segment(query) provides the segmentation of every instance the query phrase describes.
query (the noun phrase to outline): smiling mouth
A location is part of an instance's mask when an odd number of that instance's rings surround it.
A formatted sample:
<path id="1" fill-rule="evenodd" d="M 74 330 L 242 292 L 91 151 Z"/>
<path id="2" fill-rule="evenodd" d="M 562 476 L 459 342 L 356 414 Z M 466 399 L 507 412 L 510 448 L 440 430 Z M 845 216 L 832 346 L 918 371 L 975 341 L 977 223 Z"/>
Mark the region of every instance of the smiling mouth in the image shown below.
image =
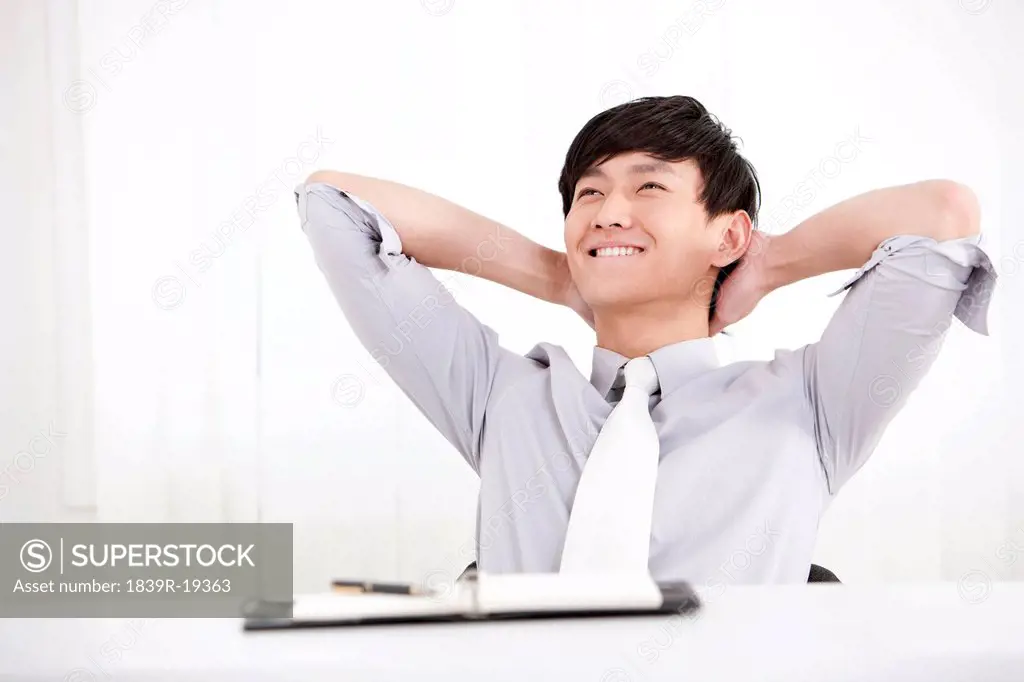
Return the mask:
<path id="1" fill-rule="evenodd" d="M 640 247 L 604 247 L 606 248 L 592 249 L 588 251 L 588 255 L 595 258 L 621 258 L 641 255 L 645 253 L 644 249 Z"/>

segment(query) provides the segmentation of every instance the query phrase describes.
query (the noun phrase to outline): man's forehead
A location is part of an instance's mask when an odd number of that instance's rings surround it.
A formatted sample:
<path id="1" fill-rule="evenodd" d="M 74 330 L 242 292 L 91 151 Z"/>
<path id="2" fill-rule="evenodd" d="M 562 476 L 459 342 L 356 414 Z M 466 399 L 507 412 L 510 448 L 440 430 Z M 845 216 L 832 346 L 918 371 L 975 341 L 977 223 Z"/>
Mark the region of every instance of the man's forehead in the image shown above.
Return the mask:
<path id="1" fill-rule="evenodd" d="M 641 152 L 630 152 L 613 157 L 600 164 L 594 164 L 581 174 L 580 180 L 590 177 L 608 177 L 613 173 L 624 173 L 629 175 L 652 174 L 661 173 L 685 178 L 691 176 L 694 166 L 692 160 L 687 160 L 676 162 L 668 162 Z"/>

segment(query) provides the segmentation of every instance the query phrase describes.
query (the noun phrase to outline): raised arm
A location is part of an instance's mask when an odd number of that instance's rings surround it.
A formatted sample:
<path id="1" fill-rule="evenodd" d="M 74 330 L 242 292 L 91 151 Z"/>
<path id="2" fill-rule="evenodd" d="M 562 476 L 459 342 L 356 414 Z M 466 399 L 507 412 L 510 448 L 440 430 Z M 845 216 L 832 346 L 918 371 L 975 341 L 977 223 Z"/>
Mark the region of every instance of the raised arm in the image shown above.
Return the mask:
<path id="1" fill-rule="evenodd" d="M 440 197 L 396 182 L 338 171 L 324 170 L 311 174 L 306 183 L 325 183 L 350 193 L 370 203 L 388 219 L 400 236 L 404 253 L 427 267 L 456 271 L 490 280 L 544 301 L 561 303 L 567 269 L 564 254 L 535 243 L 513 229 Z"/>
<path id="2" fill-rule="evenodd" d="M 988 334 L 986 316 L 996 276 L 989 259 L 980 246 L 980 213 L 975 195 L 966 187 L 946 181 L 930 181 L 878 190 L 851 198 L 816 215 L 782 236 L 768 239 L 762 262 L 764 279 L 769 290 L 798 280 L 834 270 L 858 267 L 856 272 L 837 293 L 848 292 L 819 340 L 802 348 L 802 383 L 820 456 L 833 495 L 868 459 L 891 420 L 896 416 L 933 363 L 954 315 L 977 333 Z"/>
<path id="3" fill-rule="evenodd" d="M 563 290 L 559 256 L 509 229 L 431 194 L 386 181 L 327 171 L 314 174 L 295 191 L 302 228 L 313 249 L 314 257 L 345 317 L 360 342 L 414 404 L 478 473 L 487 412 L 496 389 L 530 369 L 530 362 L 500 346 L 497 333 L 463 308 L 427 266 L 461 271 L 485 277 L 548 301 Z"/>
<path id="4" fill-rule="evenodd" d="M 980 208 L 974 193 L 963 185 L 947 180 L 929 180 L 912 184 L 878 189 L 845 200 L 811 217 L 784 234 L 766 240 L 764 271 L 766 288 L 770 291 L 803 279 L 830 272 L 860 267 L 867 262 L 880 243 L 891 237 L 899 235 L 928 237 L 940 242 L 979 234 L 980 228 Z"/>

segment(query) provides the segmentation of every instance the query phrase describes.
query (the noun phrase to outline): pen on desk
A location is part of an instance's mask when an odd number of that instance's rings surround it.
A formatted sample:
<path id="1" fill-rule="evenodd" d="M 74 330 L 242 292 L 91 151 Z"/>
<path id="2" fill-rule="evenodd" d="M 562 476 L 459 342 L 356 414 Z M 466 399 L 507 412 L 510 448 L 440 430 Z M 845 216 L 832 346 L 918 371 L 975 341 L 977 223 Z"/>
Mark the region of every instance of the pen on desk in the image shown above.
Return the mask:
<path id="1" fill-rule="evenodd" d="M 392 583 L 346 580 L 333 580 L 331 584 L 333 593 L 367 593 L 390 594 L 416 596 L 430 594 L 427 590 L 414 584 L 402 583 Z"/>

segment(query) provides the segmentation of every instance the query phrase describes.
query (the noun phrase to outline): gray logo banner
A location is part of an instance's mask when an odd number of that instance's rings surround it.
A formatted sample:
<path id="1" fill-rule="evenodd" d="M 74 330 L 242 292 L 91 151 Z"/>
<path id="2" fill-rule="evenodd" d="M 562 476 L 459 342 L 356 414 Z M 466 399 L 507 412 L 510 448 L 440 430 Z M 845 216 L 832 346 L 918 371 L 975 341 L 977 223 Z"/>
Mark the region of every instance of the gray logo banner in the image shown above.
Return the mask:
<path id="1" fill-rule="evenodd" d="M 258 612 L 290 617 L 293 592 L 293 525 L 280 523 L 141 523 L 27 524 L 0 524 L 0 617 L 237 617 Z"/>

